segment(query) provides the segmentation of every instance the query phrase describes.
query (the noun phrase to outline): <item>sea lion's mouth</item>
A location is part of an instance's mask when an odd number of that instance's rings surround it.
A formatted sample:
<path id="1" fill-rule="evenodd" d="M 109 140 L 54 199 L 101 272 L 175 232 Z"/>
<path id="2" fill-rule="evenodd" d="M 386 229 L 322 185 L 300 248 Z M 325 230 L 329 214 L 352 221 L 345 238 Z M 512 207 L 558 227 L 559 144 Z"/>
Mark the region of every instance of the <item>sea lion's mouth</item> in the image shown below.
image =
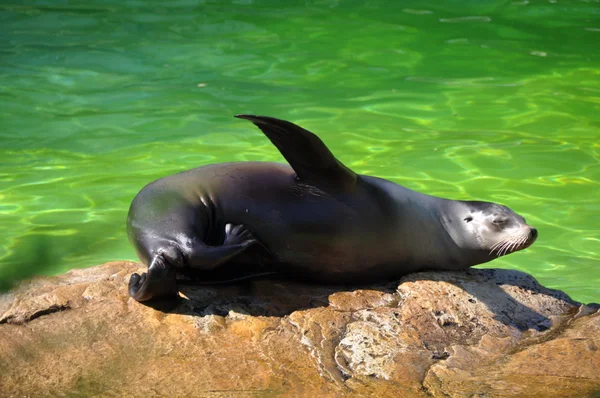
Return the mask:
<path id="1" fill-rule="evenodd" d="M 494 254 L 498 257 L 524 249 L 532 245 L 537 238 L 538 234 L 537 229 L 532 227 L 526 227 L 504 236 L 490 248 L 490 255 Z"/>

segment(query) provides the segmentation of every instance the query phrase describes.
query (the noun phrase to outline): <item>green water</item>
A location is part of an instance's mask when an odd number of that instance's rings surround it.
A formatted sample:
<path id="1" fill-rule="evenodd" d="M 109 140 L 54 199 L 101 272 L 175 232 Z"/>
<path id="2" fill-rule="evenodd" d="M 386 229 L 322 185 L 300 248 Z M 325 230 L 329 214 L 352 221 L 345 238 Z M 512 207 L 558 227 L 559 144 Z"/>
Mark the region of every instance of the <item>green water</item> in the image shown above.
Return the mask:
<path id="1" fill-rule="evenodd" d="M 136 259 L 124 229 L 127 207 L 138 190 L 153 179 L 207 163 L 238 160 L 282 161 L 278 151 L 250 123 L 232 118 L 235 113 L 253 113 L 286 118 L 318 133 L 342 161 L 356 171 L 388 178 L 409 188 L 442 197 L 496 201 L 510 206 L 539 230 L 540 238 L 531 248 L 485 265 L 525 270 L 547 286 L 564 290 L 578 301 L 600 301 L 600 1 L 584 1 L 322 1 L 64 1 L 0 2 L 0 285 L 5 288 L 17 280 L 37 274 L 51 274 L 119 259 Z"/>

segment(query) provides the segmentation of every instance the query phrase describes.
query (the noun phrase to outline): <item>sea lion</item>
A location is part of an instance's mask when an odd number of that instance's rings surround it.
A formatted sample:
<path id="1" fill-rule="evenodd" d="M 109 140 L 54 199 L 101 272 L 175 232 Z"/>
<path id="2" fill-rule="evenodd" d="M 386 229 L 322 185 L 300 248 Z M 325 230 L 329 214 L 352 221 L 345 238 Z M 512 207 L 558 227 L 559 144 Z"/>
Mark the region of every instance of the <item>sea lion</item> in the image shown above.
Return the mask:
<path id="1" fill-rule="evenodd" d="M 316 135 L 290 122 L 263 116 L 237 115 L 254 123 L 280 151 L 289 164 L 262 162 L 240 162 L 208 165 L 156 180 L 143 188 L 132 201 L 127 220 L 128 234 L 142 262 L 148 266 L 148 272 L 141 275 L 133 274 L 129 283 L 130 296 L 139 301 L 178 295 L 176 275 L 191 268 L 201 274 L 233 264 L 239 269 L 258 263 L 280 272 L 327 283 L 362 282 L 394 278 L 423 269 L 457 270 L 483 263 L 530 246 L 537 239 L 537 230 L 526 223 L 525 219 L 503 205 L 488 202 L 449 200 L 416 192 L 381 178 L 357 174 L 339 162 Z"/>

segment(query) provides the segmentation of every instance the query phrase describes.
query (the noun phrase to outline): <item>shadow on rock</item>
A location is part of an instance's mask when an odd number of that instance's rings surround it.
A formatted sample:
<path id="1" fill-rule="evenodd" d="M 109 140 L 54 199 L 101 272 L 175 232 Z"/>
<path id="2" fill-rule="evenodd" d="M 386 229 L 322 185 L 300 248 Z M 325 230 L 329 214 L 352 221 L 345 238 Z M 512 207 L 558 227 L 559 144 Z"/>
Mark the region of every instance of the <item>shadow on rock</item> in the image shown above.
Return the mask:
<path id="1" fill-rule="evenodd" d="M 179 300 L 155 301 L 144 303 L 156 309 L 166 312 L 186 315 L 199 316 L 213 315 L 226 316 L 233 313 L 255 316 L 282 317 L 297 311 L 320 307 L 326 307 L 330 305 L 329 296 L 341 292 L 353 292 L 359 290 L 375 290 L 387 293 L 393 293 L 397 283 L 359 285 L 325 285 L 296 281 L 276 276 L 265 276 L 232 283 L 194 285 L 194 282 L 178 283 L 181 296 Z"/>
<path id="2" fill-rule="evenodd" d="M 507 326 L 512 326 L 521 331 L 532 329 L 539 331 L 545 331 L 553 325 L 549 315 L 559 313 L 570 307 L 577 306 L 581 304 L 571 299 L 564 292 L 547 288 L 538 283 L 533 276 L 517 270 L 499 269 L 468 269 L 463 271 L 447 272 L 423 272 L 409 275 L 403 278 L 401 282 L 418 281 L 426 281 L 447 283 L 459 288 L 468 295 L 458 299 L 458 304 L 462 303 L 466 307 L 481 303 L 485 305 L 489 311 L 493 313 L 493 318 Z M 445 300 L 442 294 L 439 300 Z"/>
<path id="3" fill-rule="evenodd" d="M 234 313 L 256 316 L 283 317 L 294 312 L 331 305 L 330 296 L 340 293 L 354 293 L 360 295 L 367 291 L 391 294 L 397 298 L 384 306 L 401 306 L 404 299 L 410 297 L 429 302 L 438 302 L 433 308 L 424 308 L 423 313 L 431 313 L 442 327 L 451 327 L 459 324 L 472 323 L 484 311 L 489 311 L 491 316 L 499 322 L 522 331 L 533 329 L 541 332 L 552 326 L 549 316 L 579 304 L 560 291 L 548 289 L 539 284 L 532 276 L 520 271 L 500 269 L 469 269 L 462 271 L 445 272 L 435 271 L 414 273 L 404 277 L 398 281 L 360 285 L 321 285 L 286 279 L 275 275 L 244 280 L 236 283 L 196 285 L 192 282 L 180 282 L 181 299 L 177 300 L 152 302 L 146 304 L 160 311 L 196 316 L 214 315 L 225 316 Z"/>

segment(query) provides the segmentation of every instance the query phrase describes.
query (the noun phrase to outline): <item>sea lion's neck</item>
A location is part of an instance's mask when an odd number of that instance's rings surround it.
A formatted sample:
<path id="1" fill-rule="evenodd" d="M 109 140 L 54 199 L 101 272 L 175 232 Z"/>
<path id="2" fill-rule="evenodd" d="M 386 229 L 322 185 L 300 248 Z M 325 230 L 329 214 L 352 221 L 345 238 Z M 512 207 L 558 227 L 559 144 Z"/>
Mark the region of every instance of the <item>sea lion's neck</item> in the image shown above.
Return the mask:
<path id="1" fill-rule="evenodd" d="M 367 181 L 379 190 L 378 194 L 379 202 L 387 207 L 385 212 L 389 217 L 388 221 L 393 229 L 392 240 L 388 246 L 399 248 L 404 252 L 411 252 L 411 258 L 406 260 L 420 264 L 430 264 L 431 267 L 453 269 L 452 264 L 459 264 L 459 260 L 462 261 L 463 253 L 445 223 L 453 217 L 448 217 L 447 212 L 452 210 L 448 206 L 448 200 L 416 192 L 387 180 L 372 177 Z M 386 197 L 387 201 L 382 201 L 381 197 Z"/>

